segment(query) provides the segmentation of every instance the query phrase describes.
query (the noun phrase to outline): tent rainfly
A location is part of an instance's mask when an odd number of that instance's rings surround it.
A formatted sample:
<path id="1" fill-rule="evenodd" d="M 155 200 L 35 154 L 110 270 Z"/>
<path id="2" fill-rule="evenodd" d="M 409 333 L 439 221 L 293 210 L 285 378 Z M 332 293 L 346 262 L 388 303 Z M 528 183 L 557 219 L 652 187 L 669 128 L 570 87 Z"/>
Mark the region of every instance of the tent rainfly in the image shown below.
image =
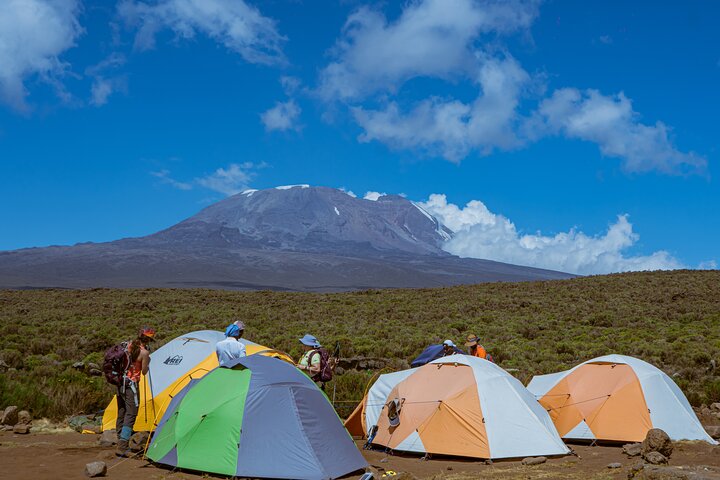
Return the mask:
<path id="1" fill-rule="evenodd" d="M 353 435 L 368 436 L 371 444 L 399 451 L 492 459 L 537 456 L 563 455 L 570 452 L 558 435 L 547 413 L 520 382 L 500 367 L 486 360 L 466 355 L 452 355 L 432 361 L 422 367 L 381 375 L 369 390 L 364 400 L 346 421 L 346 426 Z"/>
<path id="2" fill-rule="evenodd" d="M 134 427 L 134 431 L 153 431 L 157 422 L 167 407 L 171 398 L 193 379 L 201 377 L 219 365 L 215 351 L 217 342 L 226 338 L 222 332 L 210 330 L 202 330 L 190 332 L 175 338 L 151 353 L 151 362 L 148 376 L 142 375 L 139 384 L 139 410 Z M 293 360 L 285 354 L 241 338 L 240 342 L 245 343 L 247 355 L 258 354 L 277 357 L 290 362 Z M 117 417 L 117 402 L 114 396 L 104 411 L 102 423 L 103 430 L 115 429 Z"/>
<path id="3" fill-rule="evenodd" d="M 293 366 L 278 359 L 256 355 L 237 360 L 232 368 L 218 367 L 200 379 L 194 379 L 174 397 L 159 424 L 146 455 L 155 462 L 174 467 L 244 478 L 267 478 L 320 480 L 337 478 L 366 467 L 366 463 L 324 393 L 305 375 Z"/>
<path id="4" fill-rule="evenodd" d="M 633 357 L 613 354 L 589 360 L 569 370 L 553 374 L 534 376 L 527 388 L 548 412 L 562 439 L 634 442 L 643 441 L 649 429 L 656 428 L 664 430 L 672 440 L 702 440 L 713 444 L 717 444 L 703 429 L 684 394 L 671 378 L 653 365 Z"/>

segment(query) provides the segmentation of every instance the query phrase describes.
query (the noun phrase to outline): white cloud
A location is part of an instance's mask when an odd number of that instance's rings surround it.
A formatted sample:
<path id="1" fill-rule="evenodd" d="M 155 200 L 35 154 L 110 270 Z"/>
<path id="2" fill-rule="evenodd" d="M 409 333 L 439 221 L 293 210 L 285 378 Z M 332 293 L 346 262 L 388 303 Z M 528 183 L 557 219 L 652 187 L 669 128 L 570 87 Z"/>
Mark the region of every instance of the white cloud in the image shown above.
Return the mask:
<path id="1" fill-rule="evenodd" d="M 197 184 L 209 189 L 229 196 L 239 193 L 249 188 L 249 183 L 254 175 L 249 169 L 251 167 L 245 162 L 242 166 L 237 164 L 230 164 L 227 169 L 219 168 L 211 174 L 201 178 L 196 179 Z"/>
<path id="2" fill-rule="evenodd" d="M 149 173 L 160 179 L 164 183 L 168 184 L 174 187 L 181 190 L 191 190 L 193 187 L 191 183 L 187 183 L 178 181 L 170 177 L 170 171 L 165 169 Z"/>
<path id="3" fill-rule="evenodd" d="M 372 191 L 367 191 L 363 198 L 366 200 L 375 201 L 377 201 L 380 197 L 388 195 L 385 193 L 376 192 Z"/>
<path id="4" fill-rule="evenodd" d="M 28 94 L 24 82 L 35 76 L 55 87 L 60 97 L 66 99 L 70 97 L 58 79 L 66 73 L 70 65 L 60 59 L 61 54 L 76 45 L 76 41 L 83 32 L 78 19 L 81 8 L 79 0 L 3 0 L 0 4 L 0 100 L 18 110 L 26 112 L 29 108 L 25 101 Z"/>
<path id="5" fill-rule="evenodd" d="M 241 164 L 231 164 L 226 168 L 218 168 L 212 173 L 202 177 L 197 177 L 189 182 L 184 182 L 173 179 L 170 175 L 170 171 L 166 170 L 162 170 L 154 172 L 149 173 L 158 178 L 164 183 L 181 190 L 191 190 L 198 186 L 221 193 L 228 196 L 236 194 L 248 189 L 250 181 L 254 178 L 256 174 L 254 170 L 267 167 L 266 163 L 255 164 L 251 162 L 245 162 Z"/>
<path id="6" fill-rule="evenodd" d="M 529 135 L 540 136 L 551 134 L 559 134 L 596 143 L 604 155 L 622 158 L 624 162 L 624 168 L 630 172 L 644 172 L 655 170 L 665 173 L 703 173 L 707 165 L 706 159 L 692 152 L 686 153 L 681 152 L 674 147 L 669 136 L 669 128 L 661 121 L 652 126 L 640 123 L 638 113 L 633 110 L 631 101 L 622 93 L 606 97 L 596 90 L 581 91 L 573 88 L 566 88 L 555 91 L 552 96 L 542 101 L 534 117 L 528 124 Z"/>
<path id="7" fill-rule="evenodd" d="M 639 237 L 633 230 L 627 215 L 619 215 L 616 222 L 610 225 L 607 231 L 602 235 L 591 236 L 574 229 L 548 237 L 539 233 L 531 235 L 519 233 L 516 227 L 508 218 L 491 212 L 482 202 L 475 200 L 470 202 L 463 208 L 447 202 L 446 195 L 433 194 L 421 206 L 454 232 L 453 238 L 442 247 L 450 253 L 463 257 L 480 258 L 515 264 L 562 271 L 579 274 L 601 274 L 614 272 L 684 268 L 683 264 L 665 251 L 658 251 L 646 256 L 631 256 L 624 253 L 638 241 Z"/>
<path id="8" fill-rule="evenodd" d="M 420 149 L 456 162 L 467 156 L 471 150 L 477 150 L 486 156 L 495 148 L 508 149 L 518 146 L 521 142 L 515 132 L 519 118 L 517 109 L 522 91 L 530 82 L 530 77 L 512 57 L 500 59 L 483 56 L 477 78 L 482 92 L 472 104 L 465 104 L 456 100 L 446 100 L 439 98 L 432 98 L 422 101 L 410 113 L 402 114 L 396 102 L 391 102 L 384 110 L 374 111 L 358 107 L 353 109 L 354 118 L 365 131 L 359 138 L 360 142 L 379 141 L 393 148 Z"/>
<path id="9" fill-rule="evenodd" d="M 276 102 L 276 105 L 260 115 L 262 123 L 264 124 L 266 131 L 271 131 L 275 130 L 284 131 L 292 129 L 299 131 L 300 127 L 297 122 L 301 111 L 300 107 L 292 99 L 286 102 Z"/>
<path id="10" fill-rule="evenodd" d="M 262 15 L 258 9 L 242 0 L 160 0 L 150 3 L 132 0 L 123 0 L 118 7 L 119 14 L 129 24 L 139 29 L 135 39 L 135 47 L 142 50 L 154 48 L 156 34 L 166 28 L 172 30 L 178 38 L 190 39 L 199 33 L 204 34 L 242 56 L 248 62 L 262 64 L 283 64 L 286 60 L 281 48 L 286 39 L 277 31 L 275 21 Z"/>
<path id="11" fill-rule="evenodd" d="M 718 263 L 714 260 L 707 260 L 709 261 L 704 261 L 699 264 L 698 269 L 705 270 L 714 270 L 718 268 Z"/>
<path id="12" fill-rule="evenodd" d="M 379 91 L 393 92 L 404 82 L 414 77 L 425 76 L 449 79 L 469 74 L 473 77 L 478 67 L 472 43 L 483 33 L 507 33 L 528 27 L 538 14 L 537 1 L 523 1 L 426 0 L 410 2 L 396 21 L 390 23 L 381 12 L 363 6 L 348 18 L 334 50 L 335 59 L 320 72 L 318 94 L 326 100 L 349 100 L 358 99 Z"/>
<path id="13" fill-rule="evenodd" d="M 126 61 L 125 56 L 115 51 L 98 64 L 86 68 L 85 73 L 89 76 L 93 78 L 90 95 L 90 103 L 95 106 L 101 106 L 107 103 L 109 97 L 114 93 L 120 91 L 127 92 L 127 80 L 125 76 L 112 75 L 112 71 L 124 65 Z"/>

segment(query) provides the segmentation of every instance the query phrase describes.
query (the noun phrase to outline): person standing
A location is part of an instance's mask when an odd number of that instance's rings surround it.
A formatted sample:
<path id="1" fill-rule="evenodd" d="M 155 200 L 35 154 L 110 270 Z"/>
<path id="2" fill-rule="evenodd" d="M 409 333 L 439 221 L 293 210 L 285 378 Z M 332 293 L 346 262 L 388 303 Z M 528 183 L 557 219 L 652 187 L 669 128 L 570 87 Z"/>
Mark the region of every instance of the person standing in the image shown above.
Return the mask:
<path id="1" fill-rule="evenodd" d="M 226 327 L 225 334 L 226 338 L 216 344 L 216 352 L 218 359 L 219 367 L 228 367 L 236 360 L 246 356 L 246 347 L 240 340 L 244 333 L 245 324 L 241 321 L 236 321 Z"/>
<path id="2" fill-rule="evenodd" d="M 467 341 L 465 344 L 469 349 L 468 354 L 475 357 L 482 358 L 487 360 L 492 361 L 492 359 L 487 353 L 485 348 L 479 343 L 479 339 L 477 335 L 473 334 L 469 334 L 467 337 Z"/>
<path id="3" fill-rule="evenodd" d="M 443 357 L 448 356 L 456 354 L 458 350 L 456 350 L 457 348 L 453 341 L 448 339 L 443 342 L 442 358 Z"/>
<path id="4" fill-rule="evenodd" d="M 320 343 L 315 336 L 308 334 L 301 338 L 299 340 L 303 346 L 304 353 L 297 365 L 299 369 L 303 371 L 312 379 L 318 383 L 316 379 L 321 370 L 321 364 L 322 358 L 320 350 L 322 347 Z"/>
<path id="5" fill-rule="evenodd" d="M 118 412 L 116 424 L 116 431 L 118 435 L 118 447 L 115 455 L 126 457 L 130 455 L 129 442 L 139 409 L 139 386 L 141 375 L 147 375 L 149 370 L 150 356 L 148 345 L 153 341 L 156 332 L 153 328 L 145 327 L 139 331 L 138 337 L 130 342 L 127 348 L 129 360 L 129 367 L 117 388 L 117 396 Z"/>

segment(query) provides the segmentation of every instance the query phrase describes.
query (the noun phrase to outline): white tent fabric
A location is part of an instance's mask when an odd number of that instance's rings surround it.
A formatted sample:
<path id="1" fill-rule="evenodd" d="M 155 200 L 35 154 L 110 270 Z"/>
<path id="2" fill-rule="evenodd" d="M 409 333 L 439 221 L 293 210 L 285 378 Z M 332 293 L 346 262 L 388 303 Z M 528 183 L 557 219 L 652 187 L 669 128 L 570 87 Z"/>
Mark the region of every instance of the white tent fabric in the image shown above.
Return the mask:
<path id="1" fill-rule="evenodd" d="M 560 381 L 582 365 L 598 363 L 625 364 L 631 367 L 638 378 L 641 386 L 654 428 L 659 428 L 665 431 L 672 440 L 701 440 L 714 444 L 718 444 L 707 433 L 701 425 L 688 401 L 680 389 L 670 377 L 656 367 L 642 360 L 624 355 L 614 354 L 595 358 L 582 363 L 566 371 L 545 375 L 535 376 L 526 388 L 538 399 L 547 393 Z M 567 434 L 564 438 L 595 438 L 590 434 L 586 433 L 581 437 L 573 436 L 577 428 Z"/>
<path id="2" fill-rule="evenodd" d="M 479 358 L 465 355 L 454 355 L 433 361 L 428 364 L 450 364 L 465 365 L 472 369 L 485 425 L 491 458 L 512 458 L 544 455 L 549 456 L 566 454 L 570 452 L 559 436 L 548 414 L 520 382 L 496 364 Z M 395 386 L 409 377 L 418 370 L 417 368 L 380 376 L 368 393 L 367 406 L 365 410 L 365 418 L 368 429 L 377 424 L 384 404 L 389 401 L 388 397 Z M 418 452 L 425 452 L 425 447 L 416 432 L 403 441 L 395 450 Z"/>

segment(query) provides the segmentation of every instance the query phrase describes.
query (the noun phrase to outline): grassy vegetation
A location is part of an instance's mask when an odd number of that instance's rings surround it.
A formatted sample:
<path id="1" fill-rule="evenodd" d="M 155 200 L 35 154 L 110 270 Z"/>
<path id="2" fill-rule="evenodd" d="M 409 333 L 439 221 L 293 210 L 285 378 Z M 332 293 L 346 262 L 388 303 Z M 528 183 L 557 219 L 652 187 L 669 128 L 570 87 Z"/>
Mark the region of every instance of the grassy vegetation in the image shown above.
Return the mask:
<path id="1" fill-rule="evenodd" d="M 16 404 L 42 416 L 58 417 L 103 408 L 113 392 L 101 378 L 89 377 L 70 368 L 73 362 L 82 360 L 100 363 L 103 351 L 116 342 L 130 338 L 144 323 L 158 328 L 159 343 L 195 329 L 223 329 L 230 318 L 239 317 L 245 320 L 247 338 L 298 356 L 302 353 L 296 338 L 309 331 L 330 347 L 340 340 L 343 347 L 342 355 L 411 359 L 428 344 L 450 338 L 460 343 L 469 332 L 477 333 L 498 363 L 526 383 L 533 375 L 566 369 L 586 359 L 609 353 L 633 355 L 655 364 L 673 377 L 694 405 L 720 400 L 720 370 L 713 368 L 720 359 L 720 271 L 676 271 L 588 277 L 570 280 L 511 284 L 498 283 L 448 288 L 411 290 L 374 290 L 337 294 L 142 289 L 138 290 L 94 290 L 0 291 L 0 358 L 12 368 L 0 376 L 0 406 Z M 340 401 L 359 400 L 368 381 L 375 372 L 350 372 L 337 377 L 337 396 Z"/>

